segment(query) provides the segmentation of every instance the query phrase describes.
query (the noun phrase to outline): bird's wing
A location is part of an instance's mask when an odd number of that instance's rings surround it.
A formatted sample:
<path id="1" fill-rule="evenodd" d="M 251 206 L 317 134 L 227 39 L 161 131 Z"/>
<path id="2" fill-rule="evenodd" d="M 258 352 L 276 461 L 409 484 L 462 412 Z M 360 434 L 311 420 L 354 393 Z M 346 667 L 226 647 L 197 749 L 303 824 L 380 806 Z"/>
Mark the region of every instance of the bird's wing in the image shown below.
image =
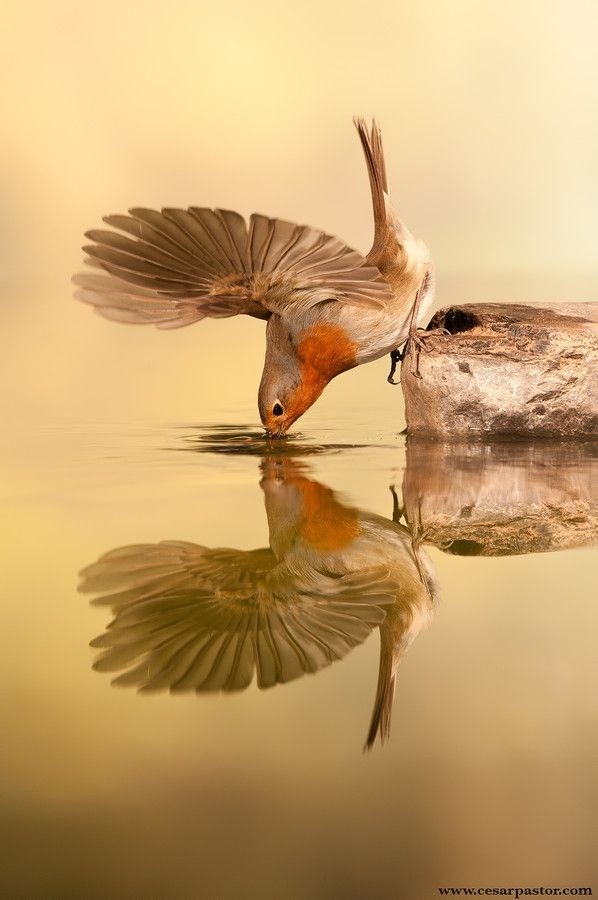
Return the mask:
<path id="1" fill-rule="evenodd" d="M 102 316 L 119 321 L 154 324 L 161 328 L 178 328 L 206 317 L 222 318 L 245 313 L 262 319 L 294 303 L 309 304 L 314 288 L 325 288 L 334 299 L 383 305 L 391 295 L 379 271 L 339 239 L 312 228 L 253 213 L 248 224 L 235 212 L 192 207 L 158 211 L 136 208 L 127 215 L 109 215 L 103 219 L 112 230 L 98 229 L 85 233 L 92 243 L 84 247 L 92 271 L 76 274 L 77 298 L 94 306 Z"/>
<path id="2" fill-rule="evenodd" d="M 93 668 L 118 673 L 115 684 L 132 685 L 141 690 L 202 691 L 232 691 L 247 688 L 256 672 L 258 687 L 265 688 L 316 671 L 341 657 L 367 637 L 373 627 L 383 622 L 385 606 L 393 602 L 395 591 L 384 568 L 346 575 L 321 573 L 295 559 L 292 564 L 278 563 L 269 549 L 247 552 L 225 549 L 212 550 L 179 541 L 150 545 L 137 545 L 112 551 L 82 572 L 84 592 L 109 592 L 94 601 L 111 606 L 115 617 L 104 633 L 91 643 L 102 651 Z"/>
<path id="3" fill-rule="evenodd" d="M 94 605 L 109 605 L 115 613 L 122 608 L 174 590 L 200 587 L 226 594 L 242 593 L 247 588 L 251 590 L 278 562 L 269 547 L 248 551 L 225 548 L 213 549 L 189 542 L 179 541 L 164 541 L 154 544 L 135 544 L 121 547 L 104 554 L 98 561 L 81 570 L 80 592 L 102 595 L 93 600 Z"/>

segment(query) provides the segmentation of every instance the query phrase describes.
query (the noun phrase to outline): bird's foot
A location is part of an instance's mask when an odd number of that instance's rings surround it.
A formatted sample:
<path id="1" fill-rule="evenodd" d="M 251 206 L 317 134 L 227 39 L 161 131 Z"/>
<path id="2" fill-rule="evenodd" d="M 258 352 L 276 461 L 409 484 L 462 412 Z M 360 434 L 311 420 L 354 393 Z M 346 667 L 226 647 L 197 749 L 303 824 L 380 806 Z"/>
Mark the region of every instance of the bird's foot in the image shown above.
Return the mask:
<path id="1" fill-rule="evenodd" d="M 411 373 L 416 377 L 422 378 L 419 368 L 419 357 L 421 350 L 428 352 L 433 348 L 426 346 L 426 341 L 439 335 L 450 336 L 452 333 L 445 328 L 435 328 L 431 330 L 427 330 L 420 328 L 414 328 L 409 331 L 407 340 L 404 345 L 402 351 L 398 349 L 393 350 L 390 354 L 391 362 L 391 368 L 387 380 L 391 384 L 396 385 L 401 382 L 395 381 L 394 377 L 398 363 L 403 361 L 406 355 L 409 344 L 413 343 L 415 350 L 414 354 L 415 364 L 411 369 Z"/>
<path id="2" fill-rule="evenodd" d="M 393 499 L 393 509 L 392 518 L 394 523 L 399 524 L 404 515 L 404 506 L 400 504 L 397 492 L 394 484 L 388 486 Z"/>
<path id="3" fill-rule="evenodd" d="M 440 335 L 450 336 L 450 332 L 445 328 L 436 328 L 429 330 L 418 328 L 414 328 L 409 331 L 407 340 L 404 347 L 403 356 L 405 356 L 408 345 L 413 342 L 414 348 L 414 364 L 411 369 L 411 374 L 418 378 L 422 378 L 419 368 L 419 361 L 421 349 L 428 353 L 433 348 L 426 346 L 426 342 L 430 337 L 434 338 Z"/>
<path id="4" fill-rule="evenodd" d="M 394 377 L 398 363 L 401 362 L 404 357 L 404 353 L 397 349 L 390 352 L 391 364 L 391 368 L 387 380 L 390 384 L 395 385 L 399 384 L 400 382 L 394 380 Z"/>

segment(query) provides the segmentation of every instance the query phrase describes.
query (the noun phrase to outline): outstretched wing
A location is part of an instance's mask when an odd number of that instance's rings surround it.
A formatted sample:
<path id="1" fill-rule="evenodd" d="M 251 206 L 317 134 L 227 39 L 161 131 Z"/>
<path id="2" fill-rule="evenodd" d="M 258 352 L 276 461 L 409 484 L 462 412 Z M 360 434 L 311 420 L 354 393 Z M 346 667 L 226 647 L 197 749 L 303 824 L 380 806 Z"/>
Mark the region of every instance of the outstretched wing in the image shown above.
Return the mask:
<path id="1" fill-rule="evenodd" d="M 350 649 L 363 641 L 384 618 L 384 608 L 393 601 L 396 589 L 384 567 L 359 572 L 331 575 L 295 560 L 292 566 L 278 562 L 268 548 L 247 552 L 228 549 L 211 549 L 181 542 L 166 542 L 153 545 L 137 545 L 112 551 L 82 572 L 84 592 L 109 592 L 95 601 L 111 607 L 115 617 L 105 632 L 91 643 L 102 651 L 93 666 L 98 670 L 118 673 L 114 683 L 135 686 L 140 690 L 203 691 L 232 691 L 247 688 L 256 672 L 258 687 L 264 688 L 291 680 L 341 659 Z"/>
<path id="2" fill-rule="evenodd" d="M 244 313 L 263 319 L 299 301 L 303 306 L 321 299 L 313 289 L 326 288 L 332 298 L 383 305 L 391 293 L 378 270 L 340 240 L 316 229 L 253 213 L 248 224 L 236 212 L 191 207 L 187 209 L 131 209 L 128 215 L 109 215 L 103 219 L 113 230 L 96 229 L 85 233 L 92 243 L 84 247 L 88 263 L 100 271 L 76 274 L 77 298 L 92 305 L 106 318 L 133 323 L 150 323 L 162 328 L 177 328 L 207 317 L 226 317 Z"/>

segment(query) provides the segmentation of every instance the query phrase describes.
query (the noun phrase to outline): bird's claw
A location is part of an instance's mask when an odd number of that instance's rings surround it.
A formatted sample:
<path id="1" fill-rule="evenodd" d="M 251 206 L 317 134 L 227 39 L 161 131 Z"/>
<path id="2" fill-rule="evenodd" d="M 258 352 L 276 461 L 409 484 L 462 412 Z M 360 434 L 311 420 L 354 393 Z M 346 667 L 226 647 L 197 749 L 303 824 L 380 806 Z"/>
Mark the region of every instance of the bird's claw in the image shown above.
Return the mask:
<path id="1" fill-rule="evenodd" d="M 399 362 L 405 358 L 408 347 L 412 342 L 415 347 L 415 366 L 411 368 L 411 373 L 414 377 L 421 378 L 421 374 L 419 370 L 419 355 L 422 349 L 426 352 L 430 352 L 431 348 L 426 345 L 426 340 L 430 337 L 434 337 L 440 334 L 450 336 L 451 332 L 442 327 L 427 331 L 423 329 L 414 328 L 410 330 L 403 351 L 396 349 L 390 352 L 391 364 L 391 368 L 387 380 L 391 385 L 396 385 L 401 382 L 393 379 Z"/>
<path id="2" fill-rule="evenodd" d="M 391 364 L 391 368 L 389 374 L 387 378 L 388 383 L 395 385 L 399 384 L 400 382 L 394 380 L 394 377 L 398 363 L 402 361 L 404 354 L 397 349 L 390 352 Z"/>
<path id="3" fill-rule="evenodd" d="M 404 514 L 404 506 L 400 504 L 397 492 L 394 484 L 388 486 L 392 496 L 393 502 L 393 509 L 392 518 L 394 523 L 400 524 L 401 519 Z"/>
<path id="4" fill-rule="evenodd" d="M 419 329 L 412 329 L 409 333 L 406 346 L 412 342 L 416 348 L 414 353 L 415 361 L 415 366 L 411 368 L 411 373 L 414 377 L 421 378 L 421 374 L 419 370 L 419 356 L 422 349 L 426 352 L 430 352 L 433 347 L 426 346 L 426 340 L 430 337 L 434 337 L 440 334 L 450 337 L 451 333 L 446 328 L 440 327 L 429 330 Z"/>

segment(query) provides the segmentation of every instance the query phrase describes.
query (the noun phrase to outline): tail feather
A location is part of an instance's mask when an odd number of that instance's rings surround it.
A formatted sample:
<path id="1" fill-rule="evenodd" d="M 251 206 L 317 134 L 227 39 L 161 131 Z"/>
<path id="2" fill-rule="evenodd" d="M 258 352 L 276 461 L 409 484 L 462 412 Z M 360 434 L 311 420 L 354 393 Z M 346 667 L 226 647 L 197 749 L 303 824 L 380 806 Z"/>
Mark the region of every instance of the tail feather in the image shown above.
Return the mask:
<path id="1" fill-rule="evenodd" d="M 355 117 L 354 121 L 364 152 L 372 196 L 375 230 L 375 244 L 379 243 L 386 231 L 387 219 L 387 212 L 385 195 L 388 196 L 388 182 L 380 129 L 374 119 L 370 131 L 363 118 Z"/>
<path id="2" fill-rule="evenodd" d="M 391 720 L 396 681 L 396 668 L 393 672 L 393 657 L 392 648 L 384 648 L 384 635 L 383 628 L 381 628 L 381 649 L 378 680 L 374 705 L 369 729 L 363 751 L 371 750 L 379 733 L 382 744 L 390 737 Z"/>
<path id="3" fill-rule="evenodd" d="M 419 265 L 422 261 L 422 255 L 427 258 L 427 250 L 415 240 L 399 217 L 390 200 L 381 131 L 374 119 L 369 129 L 364 120 L 356 117 L 354 121 L 364 152 L 371 190 L 374 220 L 374 238 L 372 247 L 367 257 L 368 262 L 377 267 L 387 281 L 397 288 L 403 288 L 405 284 L 405 271 Z"/>

